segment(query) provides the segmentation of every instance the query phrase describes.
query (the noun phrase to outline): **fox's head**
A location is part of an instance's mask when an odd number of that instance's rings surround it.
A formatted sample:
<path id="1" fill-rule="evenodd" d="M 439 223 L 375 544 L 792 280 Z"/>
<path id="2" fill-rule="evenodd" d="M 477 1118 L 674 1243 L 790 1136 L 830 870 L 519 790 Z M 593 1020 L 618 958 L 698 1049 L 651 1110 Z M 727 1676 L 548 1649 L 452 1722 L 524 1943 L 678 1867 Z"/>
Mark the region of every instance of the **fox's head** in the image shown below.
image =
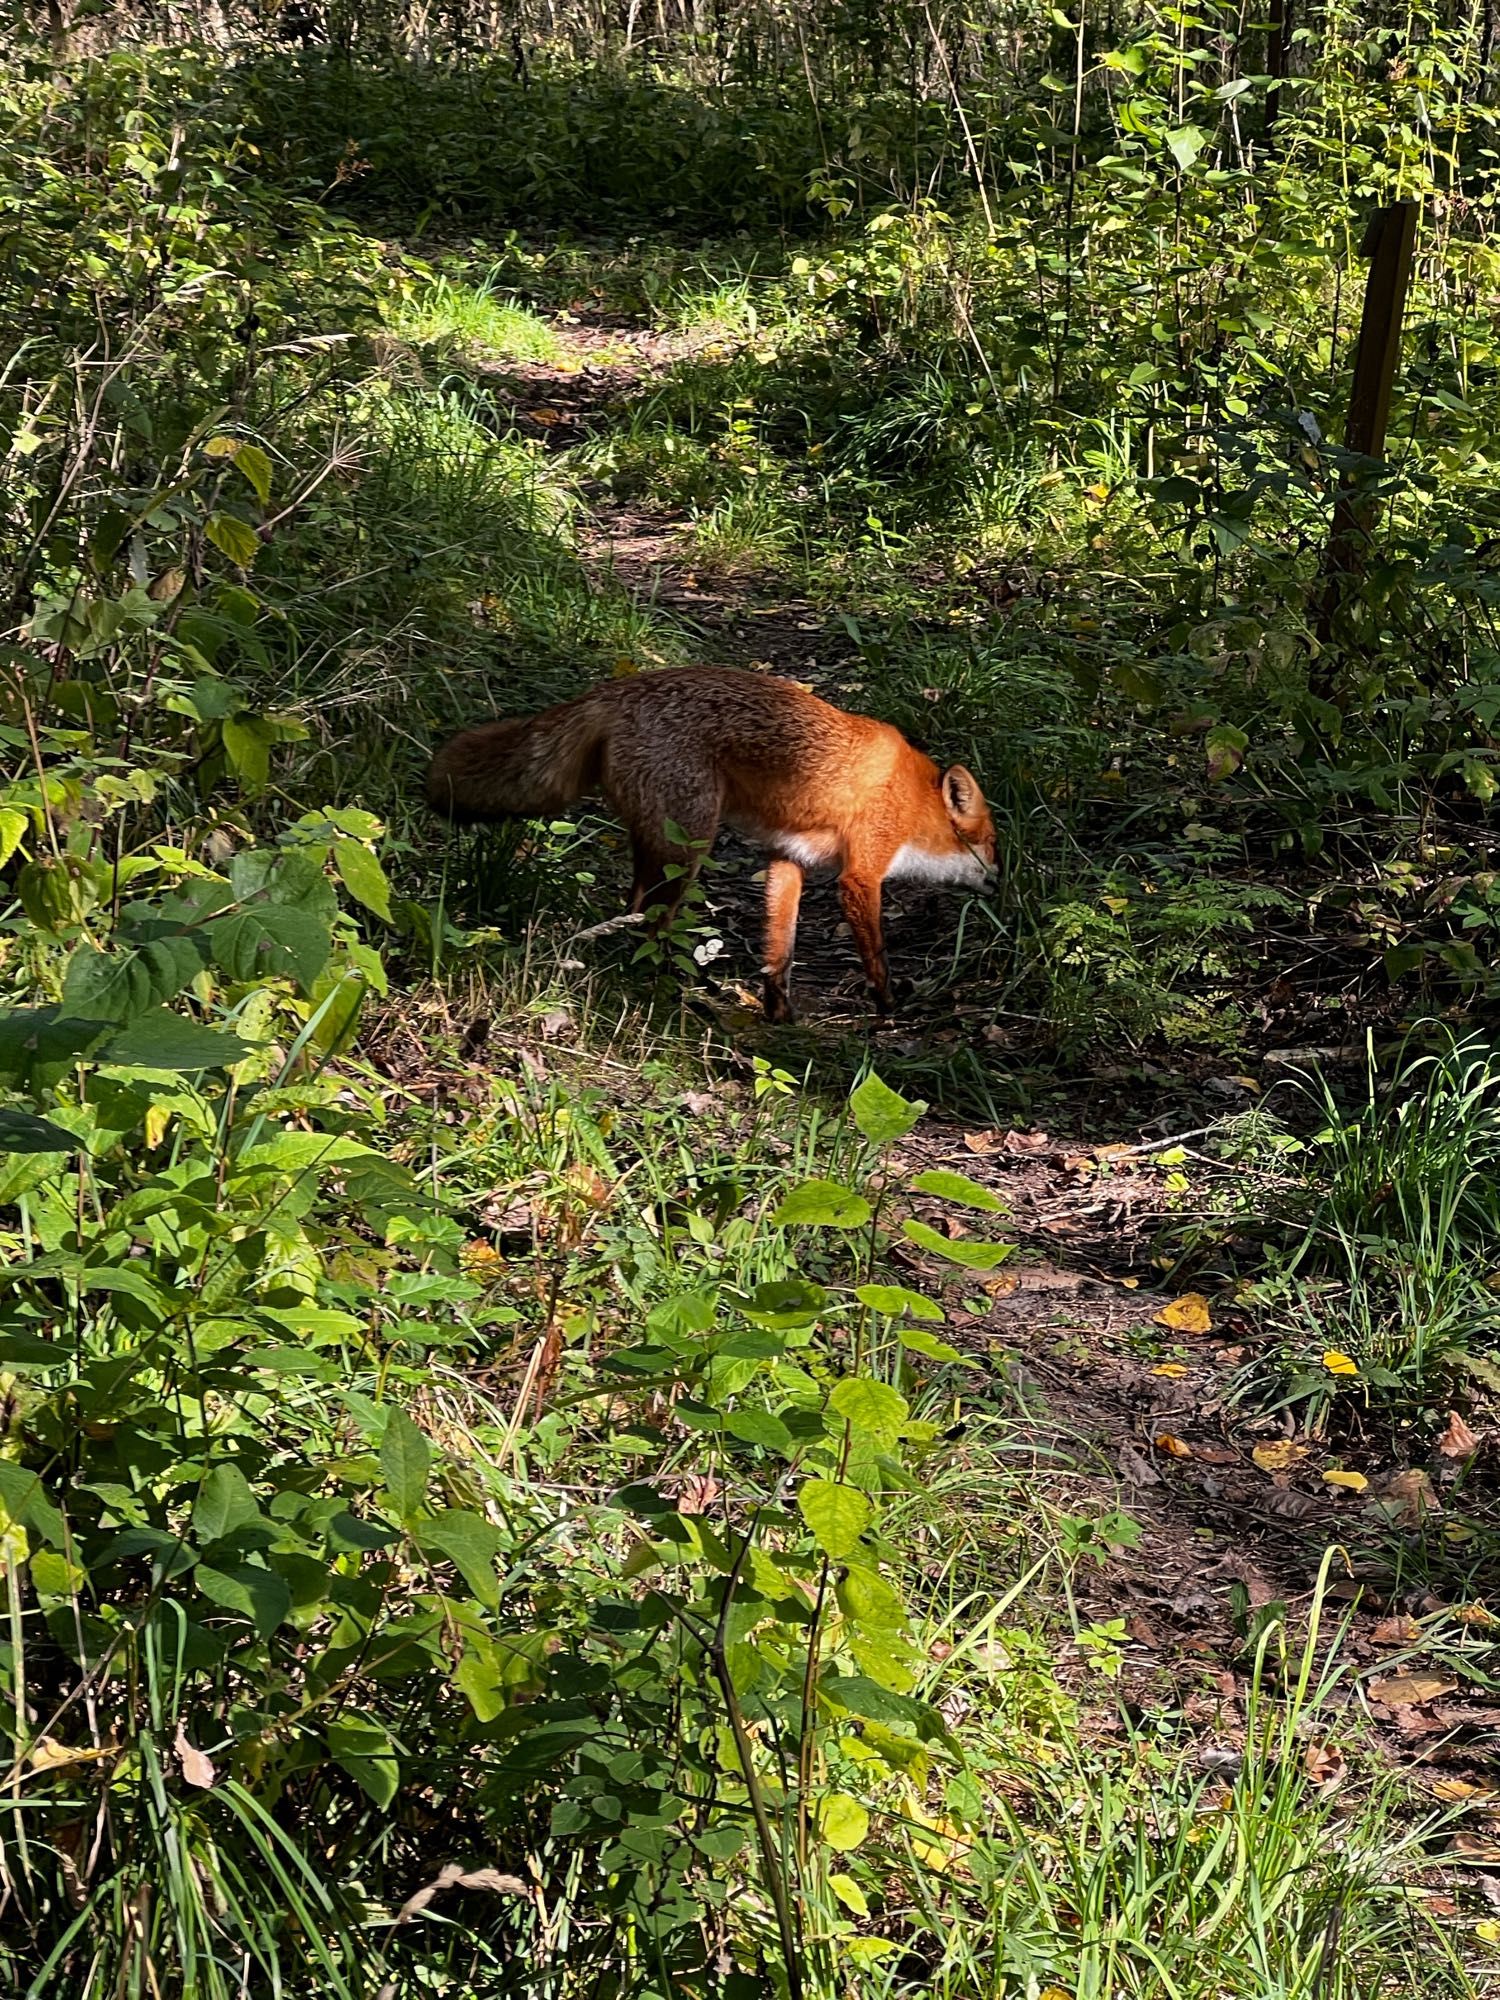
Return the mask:
<path id="1" fill-rule="evenodd" d="M 996 867 L 996 836 L 991 814 L 977 781 L 965 767 L 955 764 L 944 772 L 941 781 L 942 800 L 955 841 L 955 878 L 980 887 Z"/>

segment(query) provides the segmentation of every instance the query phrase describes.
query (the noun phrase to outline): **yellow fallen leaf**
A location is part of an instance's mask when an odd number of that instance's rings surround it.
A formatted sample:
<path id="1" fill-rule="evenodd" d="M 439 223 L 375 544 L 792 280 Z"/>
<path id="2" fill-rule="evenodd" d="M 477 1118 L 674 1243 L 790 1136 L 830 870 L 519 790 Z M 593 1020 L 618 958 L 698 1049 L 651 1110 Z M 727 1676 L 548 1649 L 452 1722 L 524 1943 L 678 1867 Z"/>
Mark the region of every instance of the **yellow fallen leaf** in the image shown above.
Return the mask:
<path id="1" fill-rule="evenodd" d="M 1308 1446 L 1289 1439 L 1282 1439 L 1255 1446 L 1252 1451 L 1252 1459 L 1263 1471 L 1274 1472 L 1285 1470 L 1307 1456 Z"/>
<path id="2" fill-rule="evenodd" d="M 1328 1372 L 1336 1376 L 1357 1376 L 1359 1372 L 1358 1364 L 1353 1358 L 1338 1350 L 1329 1349 L 1324 1352 L 1322 1358 L 1323 1365 Z"/>
<path id="3" fill-rule="evenodd" d="M 1118 1281 L 1123 1289 L 1134 1290 L 1139 1287 L 1140 1279 L 1133 1277 L 1127 1277 Z"/>
<path id="4" fill-rule="evenodd" d="M 75 1747 L 62 1744 L 50 1737 L 44 1736 L 37 1740 L 30 1752 L 27 1760 L 31 1769 L 38 1772 L 63 1768 L 68 1765 L 95 1761 L 105 1753 L 90 1747 Z"/>
<path id="5" fill-rule="evenodd" d="M 1496 1796 L 1495 1788 L 1476 1785 L 1458 1778 L 1444 1777 L 1432 1781 L 1431 1790 L 1433 1796 L 1446 1802 L 1461 1802 L 1467 1800 L 1493 1800 Z"/>
<path id="6" fill-rule="evenodd" d="M 1369 1483 L 1366 1476 L 1356 1471 L 1336 1469 L 1323 1472 L 1322 1478 L 1326 1484 L 1356 1492 L 1366 1491 Z"/>
<path id="7" fill-rule="evenodd" d="M 1055 1985 L 1050 1985 L 1041 1991 L 1038 2000 L 1073 2000 L 1073 1995 L 1067 1990 Z"/>
<path id="8" fill-rule="evenodd" d="M 1452 1677 L 1435 1674 L 1410 1674 L 1368 1683 L 1370 1697 L 1389 1706 L 1413 1706 L 1433 1701 L 1454 1690 L 1458 1684 Z"/>
<path id="9" fill-rule="evenodd" d="M 1154 1441 L 1157 1449 L 1169 1455 L 1180 1458 L 1191 1458 L 1193 1455 L 1191 1447 L 1171 1433 L 1164 1432 L 1156 1436 Z"/>
<path id="10" fill-rule="evenodd" d="M 563 421 L 562 413 L 556 409 L 546 406 L 539 406 L 529 412 L 531 421 L 545 428 L 553 427 Z"/>
<path id="11" fill-rule="evenodd" d="M 1199 1334 L 1209 1332 L 1212 1322 L 1207 1300 L 1203 1295 L 1191 1292 L 1171 1302 L 1155 1315 L 1155 1322 L 1186 1333 Z"/>
<path id="12" fill-rule="evenodd" d="M 1500 1919 L 1484 1919 L 1474 1924 L 1474 1936 L 1489 1944 L 1500 1945 Z"/>
<path id="13" fill-rule="evenodd" d="M 1484 1603 L 1476 1602 L 1454 1607 L 1452 1615 L 1461 1624 L 1480 1627 L 1488 1627 L 1496 1622 L 1495 1616 Z"/>
<path id="14" fill-rule="evenodd" d="M 1160 1364 L 1151 1371 L 1154 1376 L 1173 1378 L 1179 1378 L 1185 1376 L 1189 1372 L 1186 1365 L 1181 1363 L 1172 1362 Z"/>

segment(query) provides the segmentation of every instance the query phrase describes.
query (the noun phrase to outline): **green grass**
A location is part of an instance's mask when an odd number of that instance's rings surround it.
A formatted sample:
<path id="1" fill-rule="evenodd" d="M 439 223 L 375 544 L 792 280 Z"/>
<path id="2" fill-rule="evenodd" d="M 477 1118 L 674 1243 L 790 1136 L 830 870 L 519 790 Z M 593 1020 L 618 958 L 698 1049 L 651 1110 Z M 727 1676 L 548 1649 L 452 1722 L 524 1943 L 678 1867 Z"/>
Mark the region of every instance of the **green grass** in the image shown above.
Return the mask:
<path id="1" fill-rule="evenodd" d="M 565 351 L 554 330 L 544 320 L 497 289 L 494 274 L 469 281 L 440 274 L 419 281 L 386 313 L 386 323 L 393 336 L 410 344 L 475 359 L 554 363 L 562 359 Z"/>

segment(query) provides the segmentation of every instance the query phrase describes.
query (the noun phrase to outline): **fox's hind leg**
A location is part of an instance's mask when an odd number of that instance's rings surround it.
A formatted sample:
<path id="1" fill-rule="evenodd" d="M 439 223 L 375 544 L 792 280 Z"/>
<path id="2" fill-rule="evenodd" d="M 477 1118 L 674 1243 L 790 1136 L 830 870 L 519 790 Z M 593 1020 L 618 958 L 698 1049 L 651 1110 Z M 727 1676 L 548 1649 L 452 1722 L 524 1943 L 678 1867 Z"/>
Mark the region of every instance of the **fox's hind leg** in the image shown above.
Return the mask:
<path id="1" fill-rule="evenodd" d="M 788 1023 L 794 1018 L 787 989 L 804 878 L 800 865 L 782 857 L 771 861 L 767 870 L 765 893 L 765 931 L 763 971 L 763 1004 L 767 1019 L 774 1023 Z"/>
<path id="2" fill-rule="evenodd" d="M 632 816 L 631 836 L 634 867 L 630 907 L 631 913 L 659 912 L 658 927 L 670 926 L 696 879 L 701 863 L 713 844 L 719 828 L 720 804 L 718 796 L 702 794 L 682 802 L 658 825 L 649 820 Z M 681 842 L 674 838 L 674 832 L 683 835 Z"/>

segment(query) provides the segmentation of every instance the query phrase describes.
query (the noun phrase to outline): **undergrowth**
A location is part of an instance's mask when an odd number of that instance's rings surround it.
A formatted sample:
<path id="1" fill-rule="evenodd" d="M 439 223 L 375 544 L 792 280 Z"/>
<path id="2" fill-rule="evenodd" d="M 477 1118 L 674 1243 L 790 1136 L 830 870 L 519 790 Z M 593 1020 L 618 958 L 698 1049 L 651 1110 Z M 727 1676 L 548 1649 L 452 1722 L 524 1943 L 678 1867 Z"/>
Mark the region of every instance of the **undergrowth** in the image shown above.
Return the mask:
<path id="1" fill-rule="evenodd" d="M 1411 85 L 1482 193 L 1444 216 L 1419 273 L 1421 367 L 1403 407 L 1405 473 L 1351 466 L 1326 441 L 1347 373 L 1319 260 L 1349 248 L 1337 126 L 1385 130 L 1336 33 L 1307 105 L 1286 106 L 1280 203 L 1231 136 L 1240 90 L 1199 81 L 1167 21 L 1141 15 L 1069 134 L 1055 78 L 993 110 L 983 199 L 965 191 L 978 144 L 942 95 L 838 83 L 823 96 L 567 65 L 123 48 L 7 67 L 0 320 L 5 587 L 0 953 L 0 1530 L 5 1599 L 0 1965 L 28 1997 L 762 1994 L 1323 2000 L 1477 1992 L 1487 1943 L 1438 1924 L 1424 1892 L 1441 1829 L 1370 1756 L 1335 1796 L 1307 1750 L 1349 1719 L 1354 1676 L 1325 1593 L 1257 1628 L 1241 1755 L 1204 1775 L 1189 1715 L 1117 1703 L 1124 1625 L 1075 1616 L 1077 1576 L 1131 1540 L 1127 1513 L 1063 1517 L 1037 1500 L 1030 1417 L 1010 1375 L 955 1331 L 1015 1246 L 992 1187 L 915 1161 L 928 1095 L 997 1113 L 1005 1023 L 1054 1071 L 1102 1047 L 1226 1057 L 1250 1034 L 1251 977 L 1326 900 L 1357 933 L 1361 988 L 1463 996 L 1488 986 L 1492 635 L 1484 565 L 1493 357 L 1474 298 L 1491 276 L 1484 110 L 1428 62 Z M 702 653 L 703 635 L 586 563 L 576 528 L 601 495 L 675 514 L 706 574 L 774 581 L 836 642 L 840 697 L 974 758 L 1002 831 L 996 894 L 965 912 L 944 980 L 972 998 L 982 1032 L 939 1048 L 734 1044 L 713 1012 L 713 908 L 657 949 L 609 929 L 620 862 L 598 821 L 568 818 L 478 842 L 439 837 L 413 801 L 428 743 L 447 726 Z M 1486 1364 L 1493 1061 L 1464 1044 L 1297 1125 L 1305 1232 L 1272 1275 L 1292 1316 L 1334 1286 L 1359 1387 L 1405 1405 Z M 573 362 L 579 313 L 626 303 L 682 344 L 573 455 L 522 437 L 499 386 L 506 364 Z M 1344 474 L 1384 496 L 1389 549 L 1325 646 L 1313 595 L 1326 502 Z M 1289 1334 L 1278 1393 L 1305 1400 L 1311 1321 Z M 1409 144 L 1398 183 L 1435 191 L 1445 153 Z M 678 240 L 599 244 L 644 220 Z"/>

